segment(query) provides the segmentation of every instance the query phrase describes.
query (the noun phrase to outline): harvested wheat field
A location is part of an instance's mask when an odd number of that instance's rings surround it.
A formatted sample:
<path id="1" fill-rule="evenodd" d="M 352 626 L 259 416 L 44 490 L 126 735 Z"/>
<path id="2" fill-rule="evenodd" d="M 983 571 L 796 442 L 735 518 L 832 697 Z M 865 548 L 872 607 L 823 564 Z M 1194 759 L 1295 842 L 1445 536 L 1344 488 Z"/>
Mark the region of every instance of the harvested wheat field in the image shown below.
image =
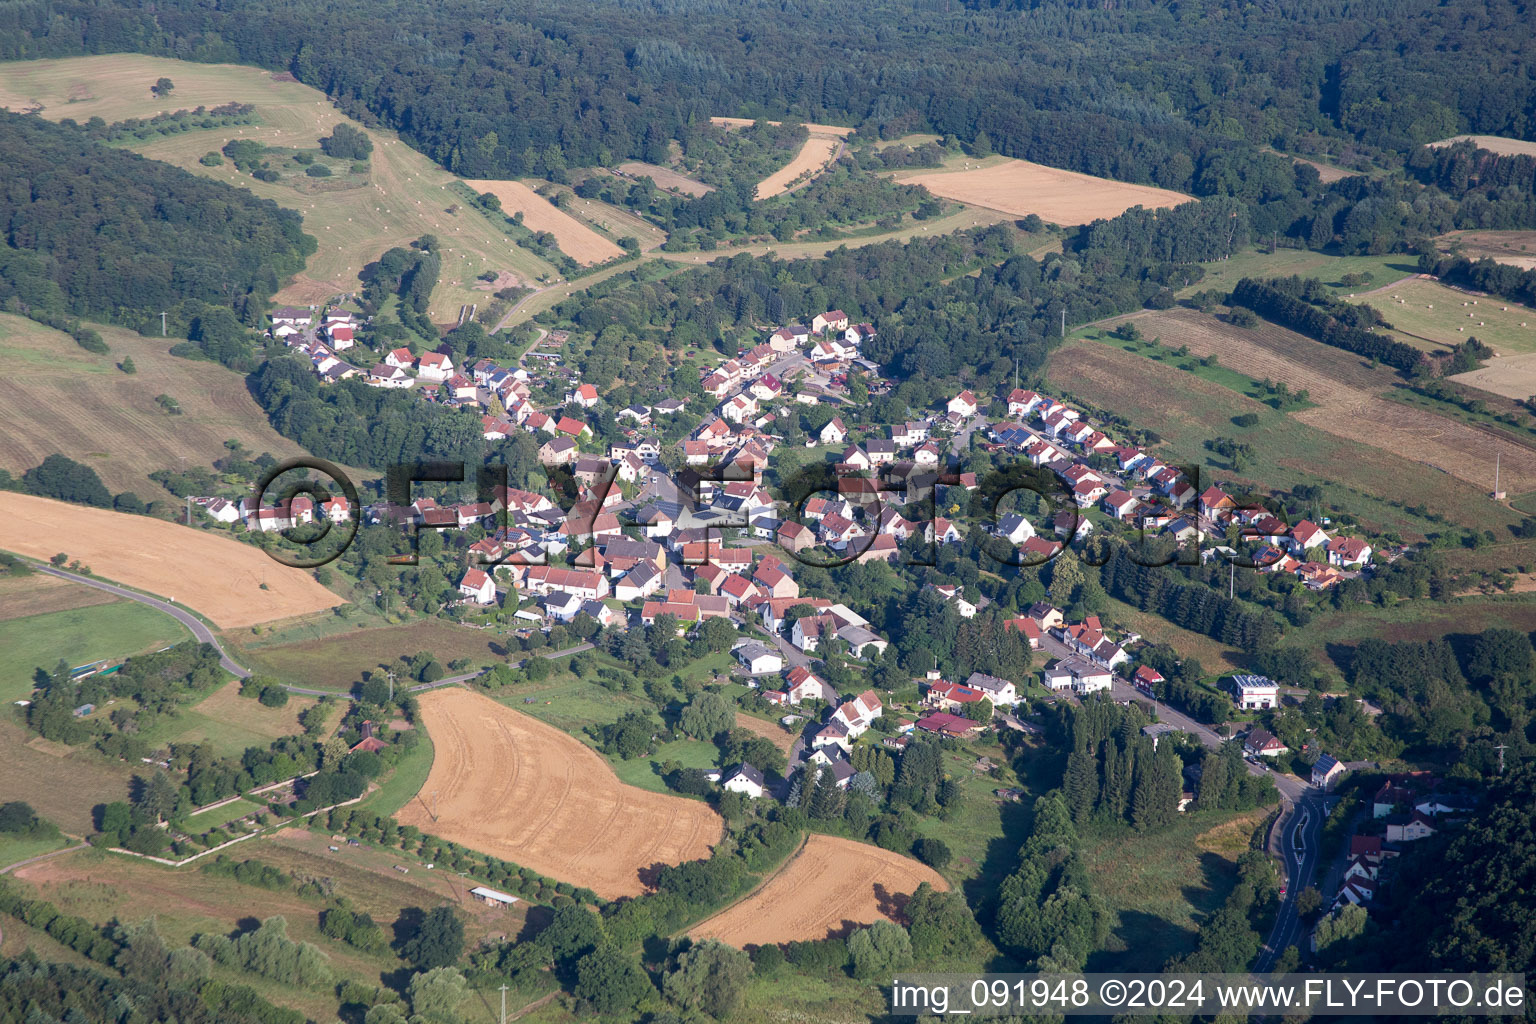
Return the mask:
<path id="1" fill-rule="evenodd" d="M 1458 247 L 1461 254 L 1471 259 L 1490 258 L 1497 262 L 1527 270 L 1536 270 L 1536 231 L 1522 230 L 1505 231 L 1467 231 L 1453 232 L 1439 237 L 1435 240 L 1443 252 L 1454 246 Z"/>
<path id="2" fill-rule="evenodd" d="M 803 123 L 810 136 L 825 136 L 839 138 L 844 138 L 853 133 L 854 128 L 813 123 Z M 748 118 L 715 116 L 710 118 L 711 123 L 728 128 L 736 128 L 749 126 L 756 122 Z M 780 121 L 768 121 L 767 123 L 776 126 L 783 123 Z"/>
<path id="3" fill-rule="evenodd" d="M 802 178 L 809 180 L 830 164 L 842 144 L 840 140 L 812 135 L 807 139 L 792 161 L 759 183 L 755 190 L 755 198 L 761 200 L 782 194 L 801 182 Z"/>
<path id="4" fill-rule="evenodd" d="M 760 887 L 739 902 L 688 930 L 695 939 L 714 938 L 738 947 L 803 940 L 816 940 L 845 933 L 883 918 L 898 920 L 911 893 L 925 880 L 938 890 L 948 890 L 948 882 L 933 869 L 914 860 L 876 846 L 813 833 L 798 853 Z"/>
<path id="5" fill-rule="evenodd" d="M 45 561 L 61 551 L 108 580 L 169 598 L 199 612 L 223 630 L 318 612 L 342 603 L 342 599 L 316 582 L 307 572 L 279 564 L 257 547 L 204 531 L 153 518 L 126 514 L 9 492 L 0 492 L 0 548 Z"/>
<path id="6" fill-rule="evenodd" d="M 1518 355 L 1488 359 L 1484 366 L 1477 369 L 1449 377 L 1449 380 L 1518 401 L 1523 401 L 1536 394 L 1536 352 Z"/>
<path id="7" fill-rule="evenodd" d="M 401 823 L 506 859 L 611 899 L 646 892 L 642 873 L 653 866 L 706 858 L 723 833 L 721 818 L 704 802 L 645 791 L 621 783 L 603 758 L 570 735 L 481 695 L 454 687 L 422 694 L 420 701 L 423 722 L 434 744 L 432 771 L 419 793 L 396 815 Z"/>
<path id="8" fill-rule="evenodd" d="M 1462 141 L 1472 141 L 1478 148 L 1502 155 L 1515 155 L 1536 156 L 1536 142 L 1491 135 L 1459 135 L 1428 144 L 1432 148 L 1446 147 Z"/>
<path id="9" fill-rule="evenodd" d="M 659 188 L 695 197 L 704 195 L 714 190 L 714 186 L 696 180 L 664 166 L 637 161 L 628 161 L 617 165 L 616 170 L 624 175 L 634 178 L 650 177 Z"/>
<path id="10" fill-rule="evenodd" d="M 1075 225 L 1116 216 L 1136 205 L 1151 209 L 1171 207 L 1194 200 L 1189 196 L 1160 188 L 1110 180 L 1015 159 L 1008 159 L 972 170 L 934 170 L 896 175 L 896 182 L 923 186 L 935 195 L 1019 217 L 1036 214 L 1049 223 Z"/>
<path id="11" fill-rule="evenodd" d="M 738 711 L 735 720 L 736 727 L 767 739 L 787 753 L 792 748 L 796 735 L 776 724 Z"/>
<path id="12" fill-rule="evenodd" d="M 596 264 L 624 255 L 624 249 L 552 204 L 522 182 L 511 180 L 469 180 L 465 182 L 478 193 L 491 192 L 501 201 L 503 211 L 509 215 L 522 212 L 524 226 L 535 232 L 546 231 L 554 235 L 562 252 L 583 265 Z"/>

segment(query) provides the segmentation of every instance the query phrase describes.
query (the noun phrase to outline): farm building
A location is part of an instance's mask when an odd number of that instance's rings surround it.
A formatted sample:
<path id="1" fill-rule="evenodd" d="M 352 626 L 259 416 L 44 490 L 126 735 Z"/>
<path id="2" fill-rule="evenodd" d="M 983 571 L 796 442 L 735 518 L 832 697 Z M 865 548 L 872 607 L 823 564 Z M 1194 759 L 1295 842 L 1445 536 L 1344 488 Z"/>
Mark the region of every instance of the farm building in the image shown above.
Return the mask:
<path id="1" fill-rule="evenodd" d="M 470 894 L 483 903 L 494 906 L 509 906 L 518 902 L 518 897 L 478 885 L 470 890 Z"/>

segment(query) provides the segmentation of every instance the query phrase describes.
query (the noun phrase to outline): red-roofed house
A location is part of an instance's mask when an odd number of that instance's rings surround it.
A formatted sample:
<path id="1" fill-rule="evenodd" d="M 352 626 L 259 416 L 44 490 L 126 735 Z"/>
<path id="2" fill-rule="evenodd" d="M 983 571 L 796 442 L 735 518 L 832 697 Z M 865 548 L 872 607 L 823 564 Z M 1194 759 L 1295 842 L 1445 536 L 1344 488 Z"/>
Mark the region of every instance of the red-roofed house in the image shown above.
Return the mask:
<path id="1" fill-rule="evenodd" d="M 1343 568 L 1348 568 L 1367 564 L 1371 558 L 1372 548 L 1366 541 L 1355 537 L 1338 537 L 1329 541 L 1327 545 L 1328 560 L 1331 564 Z"/>
<path id="2" fill-rule="evenodd" d="M 476 603 L 484 605 L 494 603 L 495 597 L 495 586 L 493 581 L 483 570 L 476 568 L 470 568 L 466 572 L 458 587 L 459 592 Z"/>
<path id="3" fill-rule="evenodd" d="M 948 401 L 946 405 L 946 411 L 957 414 L 968 419 L 977 413 L 977 397 L 968 389 L 964 389 L 956 396 Z"/>
<path id="4" fill-rule="evenodd" d="M 445 381 L 452 375 L 454 367 L 450 358 L 445 354 L 430 351 L 419 358 L 419 376 L 423 379 L 433 381 Z"/>
<path id="5" fill-rule="evenodd" d="M 916 728 L 929 732 L 956 738 L 962 738 L 979 734 L 984 728 L 983 724 L 946 712 L 940 711 L 921 718 L 916 723 Z"/>

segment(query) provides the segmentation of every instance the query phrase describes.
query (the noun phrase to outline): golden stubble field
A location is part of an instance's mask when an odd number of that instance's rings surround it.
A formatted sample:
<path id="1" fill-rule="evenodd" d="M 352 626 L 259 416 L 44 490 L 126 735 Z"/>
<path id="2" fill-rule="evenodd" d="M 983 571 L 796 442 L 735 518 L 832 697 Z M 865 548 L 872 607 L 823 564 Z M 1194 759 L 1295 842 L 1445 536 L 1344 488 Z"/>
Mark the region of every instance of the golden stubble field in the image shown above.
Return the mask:
<path id="1" fill-rule="evenodd" d="M 935 870 L 911 858 L 868 844 L 814 833 L 795 856 L 748 897 L 688 930 L 693 939 L 712 938 L 736 946 L 815 940 L 846 933 L 881 919 L 899 921 L 906 902 L 921 883 L 927 881 L 935 890 L 946 891 L 949 883 Z"/>
<path id="2" fill-rule="evenodd" d="M 318 612 L 343 603 L 341 598 L 317 583 L 309 573 L 279 564 L 258 548 L 216 534 L 144 516 L 131 515 L 0 490 L 0 548 L 45 561 L 60 551 L 79 560 L 104 579 L 168 598 L 197 611 L 223 630 Z"/>
<path id="3" fill-rule="evenodd" d="M 504 270 L 531 284 L 541 275 L 559 276 L 551 265 L 515 243 L 506 233 L 450 190 L 455 177 L 383 129 L 365 128 L 374 144 L 368 185 L 335 191 L 301 192 L 285 182 L 265 183 L 237 172 L 227 160 L 219 167 L 202 167 L 198 159 L 234 138 L 249 138 L 271 145 L 311 148 L 339 122 L 348 121 L 322 93 L 282 75 L 247 66 L 202 64 L 140 55 L 115 55 L 0 63 L 0 105 L 16 110 L 41 107 L 41 115 L 49 119 L 101 117 L 110 122 L 203 105 L 210 107 L 233 101 L 255 104 L 258 124 L 153 137 L 130 147 L 142 154 L 245 189 L 300 212 L 320 247 L 303 272 L 277 295 L 278 301 L 312 303 L 358 288 L 357 272 L 387 249 L 433 233 L 444 241 L 444 268 L 432 299 L 431 316 L 440 323 L 456 319 L 461 304 L 485 300 L 474 287 L 478 273 Z M 148 87 L 162 74 L 175 82 L 173 93 L 163 99 L 152 96 Z"/>
<path id="4" fill-rule="evenodd" d="M 830 164 L 839 150 L 841 143 L 838 139 L 814 135 L 807 138 L 791 162 L 760 182 L 755 189 L 755 198 L 761 200 L 785 193 L 800 182 L 801 177 L 806 175 L 815 176 Z"/>
<path id="5" fill-rule="evenodd" d="M 515 180 L 468 180 L 467 184 L 479 193 L 490 192 L 501 201 L 503 210 L 509 215 L 521 211 L 524 225 L 534 232 L 548 232 L 554 235 L 561 250 L 573 259 L 585 265 L 597 264 L 624 255 L 624 250 L 601 234 L 551 203 L 526 184 Z"/>
<path id="6" fill-rule="evenodd" d="M 639 895 L 647 889 L 642 873 L 655 866 L 705 858 L 722 836 L 723 822 L 706 803 L 647 791 L 621 783 L 605 760 L 572 736 L 477 693 L 454 687 L 421 695 L 422 720 L 434 744 L 434 760 L 427 782 L 397 815 L 399 822 L 511 861 L 558 880 L 589 888 L 607 899 Z"/>
<path id="7" fill-rule="evenodd" d="M 989 158 L 973 169 L 937 169 L 897 174 L 895 180 L 902 184 L 919 185 L 942 197 L 1020 217 L 1035 214 L 1051 224 L 1074 225 L 1116 216 L 1137 205 L 1150 209 L 1171 207 L 1195 200 L 1191 196 L 1151 186 L 1121 182 L 1010 158 Z"/>

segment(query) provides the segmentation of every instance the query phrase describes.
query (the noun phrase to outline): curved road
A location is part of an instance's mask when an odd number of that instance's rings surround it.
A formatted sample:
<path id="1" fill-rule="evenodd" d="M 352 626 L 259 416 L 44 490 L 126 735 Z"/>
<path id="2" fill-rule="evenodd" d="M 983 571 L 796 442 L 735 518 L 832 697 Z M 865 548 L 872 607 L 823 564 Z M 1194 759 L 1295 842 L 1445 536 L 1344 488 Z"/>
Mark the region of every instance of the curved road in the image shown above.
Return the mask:
<path id="1" fill-rule="evenodd" d="M 1323 796 L 1314 789 L 1309 789 L 1294 805 L 1283 827 L 1280 842 L 1286 889 L 1271 932 L 1254 963 L 1255 973 L 1267 973 L 1286 948 L 1297 943 L 1301 926 L 1297 909 L 1297 900 L 1301 891 L 1312 884 L 1320 859 L 1321 827 L 1325 818 Z"/>
<path id="2" fill-rule="evenodd" d="M 207 625 L 194 615 L 170 602 L 88 576 L 70 572 L 35 562 L 31 565 L 38 571 L 57 577 L 76 582 L 153 607 L 175 618 L 188 628 L 199 642 L 211 644 L 219 653 L 221 666 L 235 676 L 242 679 L 249 677 L 252 673 L 232 660 L 225 649 Z"/>
<path id="3" fill-rule="evenodd" d="M 211 629 L 193 614 L 168 601 L 88 576 L 29 561 L 30 565 L 37 571 L 92 587 L 152 607 L 173 617 L 186 626 L 199 642 L 210 644 L 219 654 L 221 667 L 239 679 L 249 678 L 252 672 L 234 661 Z M 419 692 L 468 681 L 482 674 L 482 669 L 408 687 L 405 692 Z M 323 697 L 329 696 L 352 700 L 353 696 L 346 692 L 305 688 L 289 684 L 282 684 L 289 692 L 300 695 Z M 593 644 L 583 643 L 559 651 L 543 653 L 539 655 L 549 660 L 591 649 Z M 510 667 L 521 667 L 527 660 L 523 659 Z"/>

